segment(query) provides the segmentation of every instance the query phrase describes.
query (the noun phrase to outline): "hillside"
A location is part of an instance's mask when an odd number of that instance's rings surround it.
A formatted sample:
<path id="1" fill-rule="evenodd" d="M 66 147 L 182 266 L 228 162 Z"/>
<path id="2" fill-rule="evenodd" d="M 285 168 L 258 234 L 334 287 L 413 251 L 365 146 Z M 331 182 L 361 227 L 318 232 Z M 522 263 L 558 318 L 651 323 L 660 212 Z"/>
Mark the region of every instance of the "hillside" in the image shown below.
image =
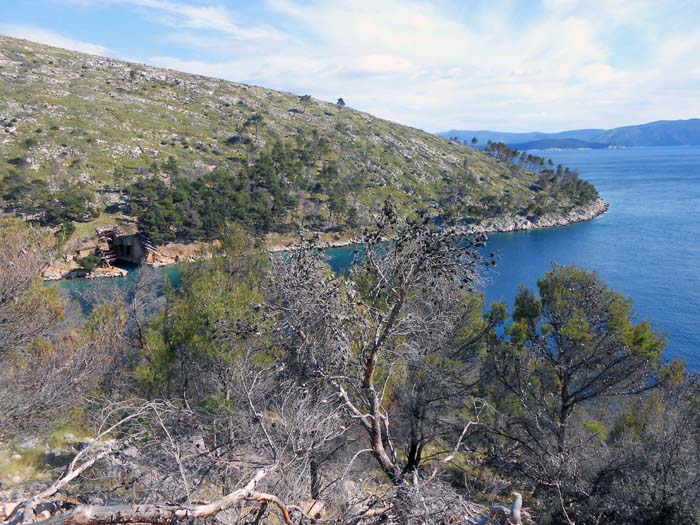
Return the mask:
<path id="1" fill-rule="evenodd" d="M 659 121 L 641 125 L 620 127 L 603 132 L 597 137 L 595 141 L 630 146 L 666 146 L 689 145 L 700 145 L 700 119 L 693 119 L 674 121 Z"/>
<path id="2" fill-rule="evenodd" d="M 628 146 L 661 146 L 700 145 L 700 118 L 683 120 L 659 121 L 638 125 L 626 126 L 607 130 L 603 129 L 589 129 L 573 130 L 551 133 L 530 132 L 526 133 L 512 133 L 482 130 L 477 131 L 469 130 L 452 130 L 437 134 L 443 137 L 449 138 L 456 137 L 461 141 L 470 141 L 473 137 L 477 137 L 480 143 L 485 143 L 489 140 L 496 142 L 502 142 L 513 146 L 540 140 L 551 140 L 572 139 L 605 145 Z"/>
<path id="3" fill-rule="evenodd" d="M 78 234 L 94 233 L 94 225 L 113 222 L 132 215 L 156 243 L 213 239 L 227 222 L 238 221 L 261 233 L 296 231 L 300 225 L 321 231 L 350 231 L 367 223 L 388 196 L 403 214 L 421 207 L 449 221 L 461 219 L 480 220 L 510 215 L 533 216 L 565 214 L 591 200 L 578 194 L 577 185 L 563 184 L 525 168 L 419 130 L 380 119 L 348 107 L 278 91 L 72 52 L 0 36 L 0 203 L 4 208 L 48 225 L 78 225 Z"/>

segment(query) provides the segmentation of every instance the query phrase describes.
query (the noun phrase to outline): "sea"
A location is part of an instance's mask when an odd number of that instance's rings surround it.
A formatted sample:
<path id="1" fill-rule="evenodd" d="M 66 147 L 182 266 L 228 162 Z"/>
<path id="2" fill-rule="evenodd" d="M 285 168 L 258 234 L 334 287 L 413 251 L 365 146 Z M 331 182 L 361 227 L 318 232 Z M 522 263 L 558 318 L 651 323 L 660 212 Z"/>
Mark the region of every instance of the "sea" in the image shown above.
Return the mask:
<path id="1" fill-rule="evenodd" d="M 582 177 L 593 183 L 610 206 L 607 212 L 594 220 L 564 227 L 518 232 L 491 234 L 485 251 L 497 253 L 497 264 L 484 275 L 483 291 L 488 303 L 502 299 L 511 306 L 518 284 L 536 289 L 536 283 L 554 264 L 573 265 L 595 270 L 613 288 L 633 298 L 636 320 L 647 320 L 668 339 L 665 358 L 682 358 L 691 370 L 700 371 L 700 146 L 683 146 L 592 150 L 550 150 L 537 153 L 578 171 Z M 327 249 L 328 262 L 337 271 L 344 271 L 352 262 L 354 247 Z M 77 293 L 92 285 L 90 281 L 65 281 L 60 284 Z M 178 280 L 177 268 L 163 269 L 172 280 Z"/>
<path id="2" fill-rule="evenodd" d="M 548 150 L 535 153 L 579 171 L 582 177 L 593 183 L 610 206 L 607 212 L 594 220 L 569 226 L 531 231 L 491 234 L 485 251 L 497 253 L 497 265 L 485 275 L 484 291 L 487 302 L 503 300 L 511 306 L 518 284 L 536 289 L 536 283 L 554 264 L 573 265 L 595 270 L 613 288 L 633 298 L 636 320 L 647 320 L 668 339 L 665 355 L 669 359 L 679 357 L 686 361 L 689 369 L 700 371 L 700 146 L 684 146 L 589 150 Z M 328 249 L 329 262 L 337 271 L 347 267 L 352 258 L 352 248 Z"/>

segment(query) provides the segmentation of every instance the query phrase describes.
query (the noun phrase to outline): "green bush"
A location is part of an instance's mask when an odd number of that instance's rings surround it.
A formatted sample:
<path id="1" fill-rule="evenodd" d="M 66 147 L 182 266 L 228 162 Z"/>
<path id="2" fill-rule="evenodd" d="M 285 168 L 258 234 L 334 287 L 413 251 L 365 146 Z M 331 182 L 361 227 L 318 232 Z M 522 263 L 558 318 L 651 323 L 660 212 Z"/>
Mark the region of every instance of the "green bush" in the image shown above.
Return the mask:
<path id="1" fill-rule="evenodd" d="M 91 272 L 95 270 L 99 264 L 102 259 L 98 256 L 93 254 L 77 260 L 75 261 L 84 269 Z"/>
<path id="2" fill-rule="evenodd" d="M 89 188 L 82 184 L 78 184 L 65 189 L 49 193 L 45 200 L 38 205 L 38 210 L 43 214 L 42 219 L 43 223 L 49 225 L 56 225 L 68 222 L 87 222 L 94 219 L 99 216 L 99 211 L 92 203 L 94 200 L 94 192 Z"/>
<path id="3" fill-rule="evenodd" d="M 68 222 L 60 225 L 60 229 L 56 231 L 55 235 L 57 244 L 57 252 L 61 253 L 66 242 L 71 236 L 75 232 L 76 228 L 72 222 Z"/>
<path id="4" fill-rule="evenodd" d="M 303 167 L 297 150 L 277 143 L 268 151 L 261 153 L 256 165 L 247 167 L 238 173 L 222 169 L 216 170 L 199 178 L 180 176 L 172 187 L 166 186 L 160 179 L 152 178 L 139 181 L 127 188 L 132 212 L 139 217 L 140 225 L 144 232 L 157 244 L 174 241 L 210 240 L 219 237 L 229 223 L 239 223 L 258 233 L 264 233 L 281 228 L 288 211 L 296 208 L 298 202 L 289 186 L 285 181 L 299 177 Z"/>

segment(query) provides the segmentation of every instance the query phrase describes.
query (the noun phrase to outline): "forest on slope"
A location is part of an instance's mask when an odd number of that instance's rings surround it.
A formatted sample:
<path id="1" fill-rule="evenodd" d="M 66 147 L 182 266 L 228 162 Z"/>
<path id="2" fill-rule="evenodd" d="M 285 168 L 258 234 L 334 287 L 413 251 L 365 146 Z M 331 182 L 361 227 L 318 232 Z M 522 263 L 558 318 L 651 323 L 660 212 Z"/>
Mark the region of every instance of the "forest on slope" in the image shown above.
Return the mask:
<path id="1" fill-rule="evenodd" d="M 217 238 L 223 225 L 237 221 L 259 234 L 296 232 L 300 226 L 321 231 L 353 231 L 369 223 L 386 198 L 391 198 L 402 216 L 419 209 L 449 221 L 475 221 L 507 215 L 525 217 L 563 214 L 598 197 L 593 187 L 570 172 L 565 179 L 493 157 L 476 150 L 403 125 L 389 122 L 347 107 L 341 97 L 336 104 L 267 89 L 62 50 L 7 37 L 0 37 L 0 207 L 49 226 L 67 225 L 69 234 L 77 223 L 113 223 L 124 217 L 135 217 L 155 242 Z"/>

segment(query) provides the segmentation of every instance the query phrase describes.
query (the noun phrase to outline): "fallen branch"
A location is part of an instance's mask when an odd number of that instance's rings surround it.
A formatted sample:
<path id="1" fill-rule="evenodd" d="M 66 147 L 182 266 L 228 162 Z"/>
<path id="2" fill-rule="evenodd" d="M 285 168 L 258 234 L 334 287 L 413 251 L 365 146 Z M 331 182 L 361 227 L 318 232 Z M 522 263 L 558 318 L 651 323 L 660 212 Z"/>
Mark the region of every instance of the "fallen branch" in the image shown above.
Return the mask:
<path id="1" fill-rule="evenodd" d="M 37 525 L 107 525 L 144 523 L 154 525 L 170 525 L 174 522 L 195 520 L 214 516 L 244 501 L 264 503 L 276 506 L 284 522 L 289 525 L 293 525 L 288 508 L 278 497 L 271 494 L 256 491 L 255 487 L 268 473 L 274 470 L 274 466 L 258 470 L 251 480 L 243 487 L 211 503 L 191 506 L 161 505 L 156 504 L 116 505 L 101 506 L 97 505 L 77 505 L 72 510 L 55 515 L 47 519 L 33 522 Z"/>

